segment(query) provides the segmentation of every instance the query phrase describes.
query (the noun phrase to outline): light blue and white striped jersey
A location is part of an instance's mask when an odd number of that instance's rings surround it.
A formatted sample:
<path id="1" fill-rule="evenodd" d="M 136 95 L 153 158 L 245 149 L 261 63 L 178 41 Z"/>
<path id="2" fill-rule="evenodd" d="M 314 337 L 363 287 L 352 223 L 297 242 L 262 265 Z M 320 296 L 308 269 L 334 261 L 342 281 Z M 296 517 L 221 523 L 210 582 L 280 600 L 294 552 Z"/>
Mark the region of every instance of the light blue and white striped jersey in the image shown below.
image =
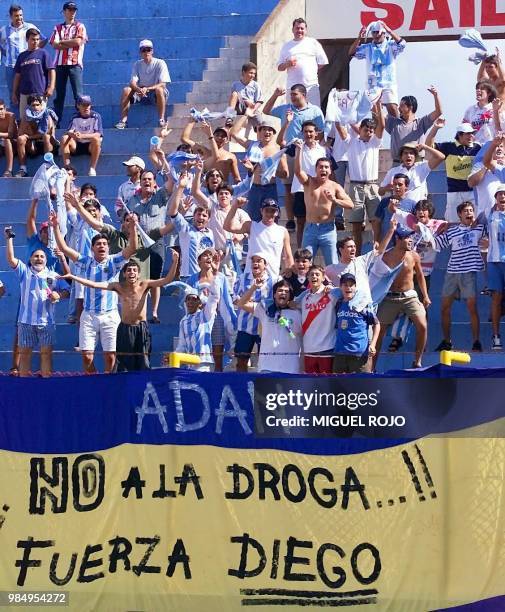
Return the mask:
<path id="1" fill-rule="evenodd" d="M 20 53 L 27 50 L 27 45 L 26 34 L 27 30 L 33 28 L 39 30 L 36 26 L 30 23 L 24 23 L 18 29 L 10 24 L 0 28 L 0 48 L 2 56 L 2 65 L 13 68 Z M 46 39 L 41 34 L 41 41 Z"/>
<path id="2" fill-rule="evenodd" d="M 122 252 L 108 257 L 102 262 L 97 262 L 93 256 L 88 256 L 82 255 L 76 262 L 81 268 L 81 275 L 90 280 L 97 282 L 112 282 L 118 279 L 119 273 L 127 260 L 122 256 Z M 118 299 L 116 292 L 85 287 L 84 296 L 84 310 L 98 314 L 117 309 Z"/>
<path id="3" fill-rule="evenodd" d="M 75 209 L 72 209 L 67 212 L 68 223 L 72 229 L 70 240 L 68 241 L 68 245 L 79 253 L 80 255 L 91 256 L 91 240 L 98 232 L 89 226 L 82 218 Z"/>
<path id="4" fill-rule="evenodd" d="M 237 330 L 245 332 L 252 335 L 259 335 L 259 320 L 251 313 L 239 309 L 237 315 Z M 265 283 L 259 288 L 255 292 L 252 297 L 252 302 L 260 302 L 272 299 L 272 287 L 275 282 L 270 275 L 267 275 Z M 251 272 L 244 272 L 237 280 L 234 287 L 234 295 L 239 298 L 250 288 L 253 283 L 254 278 Z"/>
<path id="5" fill-rule="evenodd" d="M 490 262 L 505 262 L 505 212 L 499 211 L 492 211 L 487 219 L 487 231 L 489 238 L 489 243 L 487 261 Z"/>
<path id="6" fill-rule="evenodd" d="M 224 321 L 227 334 L 230 335 L 234 334 L 237 324 L 237 315 L 233 303 L 233 299 L 229 289 L 227 279 L 223 273 L 219 272 L 216 275 L 216 289 L 218 292 L 219 298 L 218 311 Z M 197 289 L 199 296 L 203 303 L 207 301 L 211 286 L 209 282 L 200 280 L 198 273 L 190 276 L 187 280 L 187 284 Z"/>
<path id="7" fill-rule="evenodd" d="M 54 324 L 54 306 L 49 299 L 49 292 L 55 287 L 57 280 L 57 274 L 46 267 L 38 273 L 18 259 L 18 264 L 15 271 L 20 281 L 20 302 L 18 318 L 18 323 L 23 323 L 31 325 L 46 326 Z"/>
<path id="8" fill-rule="evenodd" d="M 199 273 L 198 259 L 198 255 L 208 248 L 214 247 L 214 236 L 211 230 L 207 228 L 200 230 L 186 220 L 180 212 L 173 220 L 174 226 L 179 236 L 179 243 L 181 250 L 181 262 L 180 275 L 184 277 Z"/>
<path id="9" fill-rule="evenodd" d="M 462 224 L 451 226 L 442 234 L 435 237 L 435 243 L 438 250 L 450 247 L 451 251 L 446 273 L 464 273 L 484 270 L 484 263 L 481 254 L 479 244 L 480 239 L 485 235 L 485 228 L 483 224 L 479 223 L 474 226 L 466 226 Z"/>
<path id="10" fill-rule="evenodd" d="M 213 363 L 211 334 L 215 319 L 219 300 L 219 287 L 218 282 L 214 282 L 211 286 L 206 304 L 202 309 L 193 314 L 186 314 L 181 320 L 179 324 L 179 334 L 176 352 L 180 352 L 198 355 L 203 363 Z"/>

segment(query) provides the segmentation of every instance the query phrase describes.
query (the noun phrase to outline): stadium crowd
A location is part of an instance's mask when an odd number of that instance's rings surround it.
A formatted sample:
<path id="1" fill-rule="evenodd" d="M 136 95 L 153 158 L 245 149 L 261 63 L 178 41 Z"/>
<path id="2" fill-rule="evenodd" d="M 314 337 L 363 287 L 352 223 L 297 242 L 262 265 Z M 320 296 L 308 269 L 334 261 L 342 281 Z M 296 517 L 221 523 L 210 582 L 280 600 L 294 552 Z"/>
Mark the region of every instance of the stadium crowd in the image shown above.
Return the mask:
<path id="1" fill-rule="evenodd" d="M 167 151 L 162 142 L 171 131 L 166 111 L 170 75 L 166 61 L 154 56 L 154 44 L 148 37 L 139 42 L 140 59 L 133 63 L 130 81 L 118 95 L 120 114 L 115 129 L 127 129 L 130 104 L 151 103 L 158 109 L 158 135 L 151 140 L 150 167 L 134 151 L 123 163 L 129 178 L 118 189 L 114 220 L 100 202 L 92 182 L 76 188 L 72 155 L 89 155 L 89 177 L 96 176 L 103 139 L 102 119 L 83 89 L 82 70 L 87 37 L 85 25 L 77 20 L 77 4 L 65 1 L 62 21 L 46 39 L 35 25 L 25 22 L 21 5 L 10 6 L 10 23 L 0 29 L 0 47 L 11 100 L 0 100 L 0 134 L 6 178 L 27 177 L 26 155 L 45 155 L 37 176 L 46 186 L 53 205 L 47 220 L 37 228 L 35 221 L 41 192 L 32 188 L 27 227 L 29 262 L 16 258 L 13 229 L 6 227 L 7 260 L 21 284 L 12 373 L 29 376 L 33 349 L 41 348 L 41 375 L 50 377 L 56 302 L 69 298 L 69 322 L 79 324 L 79 344 L 85 373 L 95 373 L 94 353 L 99 341 L 105 357 L 105 372 L 150 368 L 151 334 L 156 333 L 161 287 L 179 293 L 183 304 L 176 351 L 199 356 L 198 371 L 222 371 L 231 355 L 238 371 L 247 372 L 256 346 L 259 372 L 318 373 L 373 372 L 388 329 L 393 326 L 389 351 L 398 351 L 405 340 L 405 329 L 412 324 L 416 337 L 412 368 L 420 368 L 427 341 L 430 279 L 437 253 L 447 248 L 450 252 L 442 293 L 442 338 L 436 350 L 451 349 L 451 310 L 454 300 L 463 299 L 467 305 L 473 338 L 472 351 L 483 351 L 477 302 L 477 275 L 486 269 L 486 290 L 492 294 L 492 350 L 501 350 L 500 324 L 505 273 L 505 198 L 504 73 L 499 53 L 484 57 L 476 76 L 475 103 L 466 110 L 451 142 L 437 142 L 437 132 L 445 126 L 438 91 L 430 85 L 434 108 L 420 115 L 414 95 L 399 95 L 395 68 L 407 43 L 380 20 L 362 29 L 348 52 L 353 61 L 365 60 L 368 78 L 360 91 L 330 91 L 325 115 L 322 110 L 317 72 L 329 63 L 321 44 L 307 34 L 307 24 L 301 17 L 293 22 L 293 38 L 281 47 L 277 69 L 286 73 L 286 85 L 264 100 L 253 62 L 244 63 L 240 77 L 232 86 L 226 111 L 219 118 L 193 109 L 176 151 Z M 444 218 L 438 220 L 428 191 L 427 176 L 444 161 L 447 175 L 447 201 Z M 379 183 L 379 156 L 385 131 L 390 135 L 393 166 Z M 67 80 L 71 83 L 76 110 L 68 125 L 61 125 Z M 228 150 L 231 140 L 245 148 L 243 159 Z M 373 247 L 365 253 L 364 231 L 370 224 Z M 280 221 L 279 195 L 283 196 L 286 220 Z M 61 155 L 61 169 L 54 165 L 52 156 Z M 13 177 L 15 152 L 20 166 Z M 285 193 L 278 194 L 278 178 L 282 181 Z M 337 230 L 347 230 L 338 241 Z"/>

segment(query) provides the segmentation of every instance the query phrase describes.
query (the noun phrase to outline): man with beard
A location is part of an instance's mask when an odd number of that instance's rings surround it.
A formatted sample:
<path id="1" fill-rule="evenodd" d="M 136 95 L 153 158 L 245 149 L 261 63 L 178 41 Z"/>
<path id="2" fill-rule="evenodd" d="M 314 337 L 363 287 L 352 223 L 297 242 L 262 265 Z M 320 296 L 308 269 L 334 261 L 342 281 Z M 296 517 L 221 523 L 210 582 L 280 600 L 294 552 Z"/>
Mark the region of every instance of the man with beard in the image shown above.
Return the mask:
<path id="1" fill-rule="evenodd" d="M 374 357 L 374 370 L 384 337 L 398 315 L 402 313 L 409 317 L 414 325 L 416 332 L 415 356 L 412 367 L 417 368 L 421 367 L 421 361 L 427 339 L 427 329 L 426 308 L 431 304 L 422 270 L 420 256 L 413 250 L 412 230 L 399 226 L 395 230 L 395 246 L 387 251 L 382 256 L 382 261 L 392 270 L 402 263 L 402 266 L 385 297 L 379 306 L 377 316 L 381 326 Z M 414 273 L 422 294 L 422 304 L 414 287 Z"/>
<path id="2" fill-rule="evenodd" d="M 301 169 L 301 152 L 303 143 L 297 143 L 297 148 L 295 160 L 295 173 L 304 188 L 304 196 L 306 207 L 306 223 L 303 234 L 302 247 L 310 249 L 314 258 L 319 248 L 321 249 L 326 266 L 337 262 L 336 244 L 337 234 L 334 221 L 336 207 L 340 206 L 345 209 L 353 209 L 353 203 L 342 187 L 330 179 L 332 173 L 330 159 L 321 157 L 316 163 L 315 167 L 316 177 L 310 177 Z"/>
<path id="3" fill-rule="evenodd" d="M 57 279 L 57 274 L 47 268 L 47 259 L 43 249 L 35 249 L 30 256 L 29 267 L 15 256 L 13 242 L 14 235 L 10 228 L 5 228 L 6 242 L 6 255 L 9 266 L 15 270 L 20 282 L 20 302 L 17 321 L 17 328 L 19 352 L 19 376 L 29 376 L 32 352 L 39 344 L 41 357 L 41 375 L 48 378 L 51 374 L 52 368 L 51 360 L 54 331 L 54 304 L 60 300 L 60 294 L 55 290 Z"/>
<path id="4" fill-rule="evenodd" d="M 252 285 L 238 301 L 237 306 L 257 317 L 261 325 L 261 344 L 258 363 L 258 372 L 301 373 L 300 358 L 302 341 L 301 328 L 301 312 L 290 307 L 290 303 L 293 299 L 292 289 L 287 281 L 281 280 L 273 285 L 273 302 L 268 306 L 262 302 L 253 302 L 252 298 L 256 291 L 263 286 L 265 280 L 258 276 Z"/>
<path id="5" fill-rule="evenodd" d="M 178 253 L 172 249 L 172 265 L 166 276 L 155 280 L 142 280 L 140 274 L 140 267 L 136 260 L 130 260 L 123 266 L 123 280 L 119 282 L 96 282 L 70 274 L 63 277 L 78 282 L 87 287 L 109 291 L 117 293 L 121 307 L 121 321 L 117 329 L 116 348 L 116 360 L 115 371 L 120 372 L 150 369 L 151 335 L 149 331 L 146 316 L 148 291 L 154 286 L 161 287 L 171 282 L 175 276 L 178 260 Z"/>

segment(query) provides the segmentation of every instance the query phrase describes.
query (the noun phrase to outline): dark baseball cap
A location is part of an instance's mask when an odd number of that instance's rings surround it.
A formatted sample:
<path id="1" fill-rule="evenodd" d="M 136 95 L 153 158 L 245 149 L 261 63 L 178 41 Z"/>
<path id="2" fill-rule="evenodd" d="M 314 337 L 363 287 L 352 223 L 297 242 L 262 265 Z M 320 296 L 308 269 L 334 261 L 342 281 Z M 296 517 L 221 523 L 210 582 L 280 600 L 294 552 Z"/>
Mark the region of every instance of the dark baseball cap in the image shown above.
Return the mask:
<path id="1" fill-rule="evenodd" d="M 276 200 L 272 198 L 267 198 L 261 202 L 261 208 L 273 208 L 280 209 L 280 208 Z"/>
<path id="2" fill-rule="evenodd" d="M 346 282 L 352 283 L 352 284 L 356 285 L 356 279 L 354 275 L 350 273 L 345 273 L 341 275 L 339 283 L 341 285 Z"/>
<path id="3" fill-rule="evenodd" d="M 65 2 L 63 6 L 63 10 L 72 9 L 77 10 L 78 8 L 76 3 L 74 2 Z"/>
<path id="4" fill-rule="evenodd" d="M 90 106 L 92 103 L 91 97 L 88 95 L 82 95 L 77 98 L 76 103 L 78 105 Z"/>
<path id="5" fill-rule="evenodd" d="M 393 235 L 400 239 L 404 239 L 414 234 L 416 232 L 415 231 L 407 227 L 398 225 Z"/>

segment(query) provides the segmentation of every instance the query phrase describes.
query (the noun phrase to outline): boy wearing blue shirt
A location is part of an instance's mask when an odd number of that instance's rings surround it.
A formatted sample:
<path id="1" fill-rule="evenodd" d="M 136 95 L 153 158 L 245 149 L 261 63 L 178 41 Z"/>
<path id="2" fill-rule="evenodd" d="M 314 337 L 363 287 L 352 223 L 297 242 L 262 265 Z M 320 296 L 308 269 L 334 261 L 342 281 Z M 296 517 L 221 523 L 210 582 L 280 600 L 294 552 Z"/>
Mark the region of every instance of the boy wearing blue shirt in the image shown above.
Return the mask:
<path id="1" fill-rule="evenodd" d="M 337 326 L 335 346 L 335 354 L 333 366 L 333 371 L 337 373 L 372 372 L 370 357 L 376 354 L 376 344 L 380 330 L 380 323 L 369 305 L 359 313 L 351 308 L 349 303 L 356 294 L 356 279 L 354 275 L 345 272 L 340 278 L 340 287 L 342 294 L 342 300 L 337 303 L 336 310 Z M 371 325 L 372 329 L 372 338 L 369 342 L 368 329 Z"/>

